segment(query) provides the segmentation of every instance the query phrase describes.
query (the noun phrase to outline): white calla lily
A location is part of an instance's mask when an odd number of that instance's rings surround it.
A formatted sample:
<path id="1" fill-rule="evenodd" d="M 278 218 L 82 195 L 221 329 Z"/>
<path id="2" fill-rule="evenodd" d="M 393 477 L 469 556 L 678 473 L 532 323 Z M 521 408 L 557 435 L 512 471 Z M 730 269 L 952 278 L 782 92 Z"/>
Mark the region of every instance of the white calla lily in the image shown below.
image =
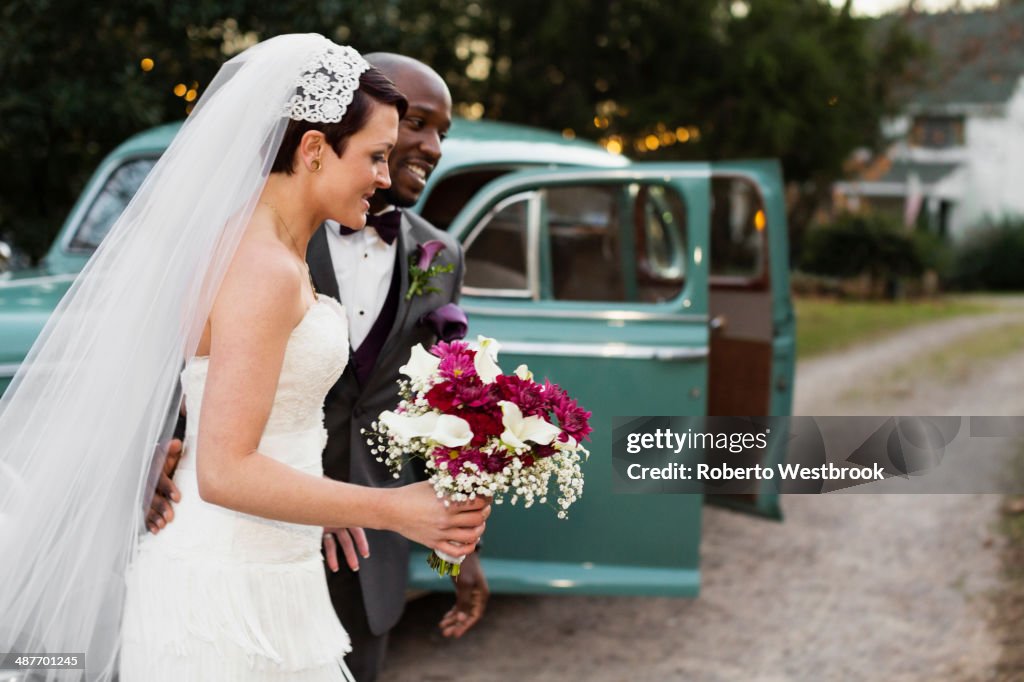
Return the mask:
<path id="1" fill-rule="evenodd" d="M 525 381 L 532 381 L 534 376 L 532 372 L 529 370 L 527 365 L 521 363 L 516 369 L 514 373 L 517 377 Z"/>
<path id="2" fill-rule="evenodd" d="M 498 356 L 501 346 L 501 344 L 495 339 L 481 335 L 478 335 L 478 339 L 477 339 L 479 348 L 487 353 L 493 361 L 497 362 Z"/>
<path id="3" fill-rule="evenodd" d="M 505 429 L 501 436 L 502 442 L 509 446 L 517 449 L 527 447 L 526 441 L 531 441 L 538 444 L 547 445 L 561 432 L 559 428 L 551 424 L 539 416 L 523 417 L 521 410 L 515 403 L 508 401 L 498 401 L 503 413 L 502 422 Z"/>
<path id="4" fill-rule="evenodd" d="M 498 375 L 502 374 L 501 370 L 489 353 L 481 349 L 476 352 L 474 359 L 474 366 L 477 374 L 483 383 L 488 384 L 493 383 Z"/>
<path id="5" fill-rule="evenodd" d="M 415 383 L 421 383 L 432 377 L 437 371 L 441 359 L 431 354 L 421 345 L 418 344 L 412 347 L 409 361 L 404 365 L 399 368 L 399 371 L 410 378 Z"/>
<path id="6" fill-rule="evenodd" d="M 380 414 L 379 420 L 393 433 L 404 439 L 419 438 L 425 438 L 446 447 L 458 447 L 468 444 L 473 435 L 468 422 L 458 417 L 447 415 L 440 415 L 434 412 L 413 416 L 386 411 Z"/>
<path id="7" fill-rule="evenodd" d="M 447 447 L 460 447 L 466 445 L 472 440 L 473 434 L 468 422 L 461 418 L 450 415 L 439 415 L 434 432 L 429 437 L 434 441 Z"/>

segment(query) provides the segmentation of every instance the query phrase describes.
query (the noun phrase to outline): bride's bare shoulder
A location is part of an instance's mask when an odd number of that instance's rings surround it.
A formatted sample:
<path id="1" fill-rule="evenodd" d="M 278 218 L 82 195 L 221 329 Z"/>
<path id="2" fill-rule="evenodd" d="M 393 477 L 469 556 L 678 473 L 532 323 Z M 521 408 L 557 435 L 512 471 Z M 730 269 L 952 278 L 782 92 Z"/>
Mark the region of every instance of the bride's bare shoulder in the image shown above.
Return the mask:
<path id="1" fill-rule="evenodd" d="M 268 232 L 257 229 L 247 231 L 241 240 L 226 273 L 215 302 L 214 317 L 228 315 L 236 320 L 240 318 L 259 319 L 263 324 L 276 322 L 290 330 L 303 313 L 301 271 L 296 256 L 283 244 Z"/>

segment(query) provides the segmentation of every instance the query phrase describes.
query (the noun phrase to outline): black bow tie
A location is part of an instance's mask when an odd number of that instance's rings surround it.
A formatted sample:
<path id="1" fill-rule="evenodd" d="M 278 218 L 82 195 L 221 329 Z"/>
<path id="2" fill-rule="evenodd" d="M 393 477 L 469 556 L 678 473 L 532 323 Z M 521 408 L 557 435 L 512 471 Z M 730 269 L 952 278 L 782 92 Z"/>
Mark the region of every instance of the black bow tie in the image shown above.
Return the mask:
<path id="1" fill-rule="evenodd" d="M 381 239 L 389 245 L 394 243 L 399 233 L 401 218 L 401 212 L 397 209 L 376 215 L 367 215 L 366 220 L 366 227 L 373 227 L 377 232 Z M 339 224 L 339 231 L 342 236 L 353 235 L 356 231 Z"/>

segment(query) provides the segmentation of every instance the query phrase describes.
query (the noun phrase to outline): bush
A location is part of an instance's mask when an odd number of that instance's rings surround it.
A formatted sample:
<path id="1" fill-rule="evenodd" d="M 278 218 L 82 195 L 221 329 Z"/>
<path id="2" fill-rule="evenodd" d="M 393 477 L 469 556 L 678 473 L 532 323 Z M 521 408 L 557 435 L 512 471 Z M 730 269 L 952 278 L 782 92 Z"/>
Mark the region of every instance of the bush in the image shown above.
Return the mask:
<path id="1" fill-rule="evenodd" d="M 966 290 L 993 290 L 997 291 L 1024 290 L 1024 220 L 1016 218 L 988 224 L 971 234 L 956 251 L 952 278 L 955 287 Z"/>
<path id="2" fill-rule="evenodd" d="M 924 246 L 931 243 L 910 234 L 895 220 L 880 214 L 842 214 L 830 225 L 815 229 L 806 236 L 799 267 L 806 272 L 827 276 L 845 278 L 868 276 L 873 289 L 882 285 L 890 296 L 897 288 L 900 278 L 920 276 L 938 256 L 929 252 Z"/>

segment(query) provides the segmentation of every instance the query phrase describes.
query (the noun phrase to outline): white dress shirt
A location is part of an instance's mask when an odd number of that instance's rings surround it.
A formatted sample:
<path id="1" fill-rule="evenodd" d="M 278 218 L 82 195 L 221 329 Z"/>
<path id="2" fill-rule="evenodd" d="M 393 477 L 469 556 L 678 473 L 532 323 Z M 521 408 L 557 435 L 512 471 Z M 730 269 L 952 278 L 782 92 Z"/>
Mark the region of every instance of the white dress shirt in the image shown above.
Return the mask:
<path id="1" fill-rule="evenodd" d="M 394 268 L 398 240 L 389 245 L 379 237 L 375 228 L 367 227 L 351 235 L 341 236 L 338 222 L 327 221 L 328 246 L 339 289 L 340 298 L 348 316 L 350 344 L 353 349 L 358 349 L 369 333 L 383 307 L 389 290 Z M 388 206 L 382 213 L 395 208 Z"/>

